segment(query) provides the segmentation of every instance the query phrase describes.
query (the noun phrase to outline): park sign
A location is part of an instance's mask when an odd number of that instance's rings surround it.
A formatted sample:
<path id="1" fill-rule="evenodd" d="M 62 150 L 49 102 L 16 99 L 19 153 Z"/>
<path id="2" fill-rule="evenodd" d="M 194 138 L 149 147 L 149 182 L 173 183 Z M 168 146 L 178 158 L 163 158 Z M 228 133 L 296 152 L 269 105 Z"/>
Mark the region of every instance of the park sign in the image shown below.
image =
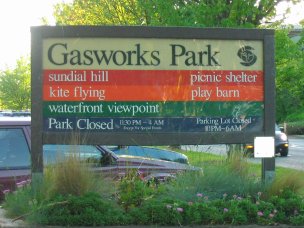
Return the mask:
<path id="1" fill-rule="evenodd" d="M 252 142 L 255 136 L 274 136 L 274 34 L 272 30 L 256 29 L 226 29 L 216 28 L 212 29 L 179 27 L 71 26 L 56 27 L 42 26 L 32 28 L 32 126 L 33 146 L 49 143 L 67 143 L 76 134 L 81 138 L 80 143 L 112 145 L 170 145 L 193 144 L 236 143 Z"/>

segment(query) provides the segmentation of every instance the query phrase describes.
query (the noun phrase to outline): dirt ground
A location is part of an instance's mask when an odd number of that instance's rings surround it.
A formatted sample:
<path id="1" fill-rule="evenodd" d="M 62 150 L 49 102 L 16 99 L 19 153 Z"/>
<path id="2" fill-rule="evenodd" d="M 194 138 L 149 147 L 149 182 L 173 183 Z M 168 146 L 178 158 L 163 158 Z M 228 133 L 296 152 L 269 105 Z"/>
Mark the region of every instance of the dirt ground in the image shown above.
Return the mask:
<path id="1" fill-rule="evenodd" d="M 0 207 L 0 227 L 26 227 L 26 224 L 21 220 L 14 221 L 11 219 L 5 217 L 5 211 L 4 209 Z"/>

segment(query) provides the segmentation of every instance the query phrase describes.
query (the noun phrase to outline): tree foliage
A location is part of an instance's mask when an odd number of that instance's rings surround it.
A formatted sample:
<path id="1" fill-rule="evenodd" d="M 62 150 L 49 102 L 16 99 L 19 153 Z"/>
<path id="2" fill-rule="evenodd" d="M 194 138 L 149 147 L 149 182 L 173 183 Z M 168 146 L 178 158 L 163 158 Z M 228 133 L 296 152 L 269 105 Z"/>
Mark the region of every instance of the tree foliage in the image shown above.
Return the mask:
<path id="1" fill-rule="evenodd" d="M 54 14 L 57 25 L 133 25 L 156 26 L 184 26 L 207 27 L 233 27 L 240 28 L 244 27 L 251 28 L 262 26 L 263 22 L 272 21 L 276 13 L 276 6 L 283 1 L 296 3 L 301 1 L 299 0 L 195 0 L 75 0 L 69 4 L 60 3 L 55 6 Z M 288 30 L 278 30 L 275 37 L 276 41 L 276 88 L 277 120 L 281 121 L 286 119 L 288 115 L 304 108 L 303 78 L 304 73 L 303 56 L 303 52 L 300 45 L 304 44 L 303 38 L 296 45 L 288 36 Z M 272 26 L 279 26 L 281 21 L 273 21 Z M 302 22 L 304 27 L 304 19 Z M 285 13 L 288 13 L 288 8 Z"/>
<path id="2" fill-rule="evenodd" d="M 30 109 L 30 102 L 31 90 L 30 86 L 31 74 L 30 62 L 28 58 L 20 58 L 17 62 L 15 69 L 9 69 L 0 72 L 0 99 L 2 108 L 6 109 L 17 110 L 23 110 Z"/>
<path id="3" fill-rule="evenodd" d="M 54 16 L 58 25 L 137 25 L 160 26 L 189 26 L 212 27 L 254 27 L 258 26 L 265 20 L 272 18 L 275 14 L 275 6 L 284 0 L 190 0 L 98 0 L 75 0 L 70 4 L 60 3 L 55 6 Z M 294 3 L 300 0 L 293 0 Z"/>
<path id="4" fill-rule="evenodd" d="M 276 53 L 275 57 L 276 65 L 276 95 L 277 119 L 280 121 L 286 120 L 289 115 L 293 115 L 304 110 L 304 95 L 303 91 L 304 85 L 304 55 L 302 39 L 297 43 L 291 40 L 288 35 L 290 30 L 286 29 L 284 30 L 277 30 L 275 39 L 276 43 Z"/>

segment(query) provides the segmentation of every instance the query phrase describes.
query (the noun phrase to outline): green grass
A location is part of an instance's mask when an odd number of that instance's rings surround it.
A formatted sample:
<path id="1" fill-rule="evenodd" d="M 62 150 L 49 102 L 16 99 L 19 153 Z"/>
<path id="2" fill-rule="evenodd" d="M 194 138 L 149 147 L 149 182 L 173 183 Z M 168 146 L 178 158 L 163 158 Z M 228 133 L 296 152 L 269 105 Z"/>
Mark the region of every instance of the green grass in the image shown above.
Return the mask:
<path id="1" fill-rule="evenodd" d="M 219 155 L 213 154 L 206 152 L 199 152 L 179 150 L 174 150 L 176 151 L 184 154 L 188 157 L 189 161 L 190 164 L 194 166 L 200 167 L 204 169 L 205 167 L 209 165 L 221 163 L 226 162 L 227 158 L 227 156 L 225 155 Z M 250 163 L 249 172 L 252 173 L 253 173 L 258 176 L 261 176 L 261 164 L 258 164 Z M 247 161 L 246 157 L 245 159 L 244 157 L 244 161 Z"/>
<path id="2" fill-rule="evenodd" d="M 206 165 L 225 160 L 227 158 L 224 156 L 216 155 L 208 153 L 196 152 L 189 151 L 185 152 L 180 151 L 188 157 L 189 161 L 190 164 L 195 166 L 202 167 L 202 168 Z"/>
<path id="3" fill-rule="evenodd" d="M 213 154 L 206 152 L 201 152 L 178 150 L 174 150 L 176 151 L 184 154 L 188 156 L 189 162 L 191 165 L 203 168 L 205 168 L 207 165 L 225 161 L 228 157 L 225 155 L 219 155 Z M 250 173 L 252 173 L 259 177 L 263 176 L 262 175 L 262 164 L 260 163 L 248 163 L 250 164 L 249 169 Z M 287 174 L 296 171 L 294 170 L 295 169 L 276 166 L 275 169 L 275 175 L 278 177 L 284 176 L 287 172 Z M 304 177 L 304 171 L 298 171 L 302 173 Z"/>

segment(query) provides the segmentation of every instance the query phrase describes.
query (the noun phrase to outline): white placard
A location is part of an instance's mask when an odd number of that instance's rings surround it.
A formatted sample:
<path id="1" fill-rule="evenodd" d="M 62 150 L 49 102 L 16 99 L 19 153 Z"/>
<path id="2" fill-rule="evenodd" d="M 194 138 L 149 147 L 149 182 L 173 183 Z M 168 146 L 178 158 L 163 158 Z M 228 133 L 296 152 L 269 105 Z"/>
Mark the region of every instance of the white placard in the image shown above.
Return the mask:
<path id="1" fill-rule="evenodd" d="M 254 157 L 259 158 L 267 158 L 274 157 L 275 153 L 274 138 L 275 137 L 255 137 L 254 142 Z"/>

